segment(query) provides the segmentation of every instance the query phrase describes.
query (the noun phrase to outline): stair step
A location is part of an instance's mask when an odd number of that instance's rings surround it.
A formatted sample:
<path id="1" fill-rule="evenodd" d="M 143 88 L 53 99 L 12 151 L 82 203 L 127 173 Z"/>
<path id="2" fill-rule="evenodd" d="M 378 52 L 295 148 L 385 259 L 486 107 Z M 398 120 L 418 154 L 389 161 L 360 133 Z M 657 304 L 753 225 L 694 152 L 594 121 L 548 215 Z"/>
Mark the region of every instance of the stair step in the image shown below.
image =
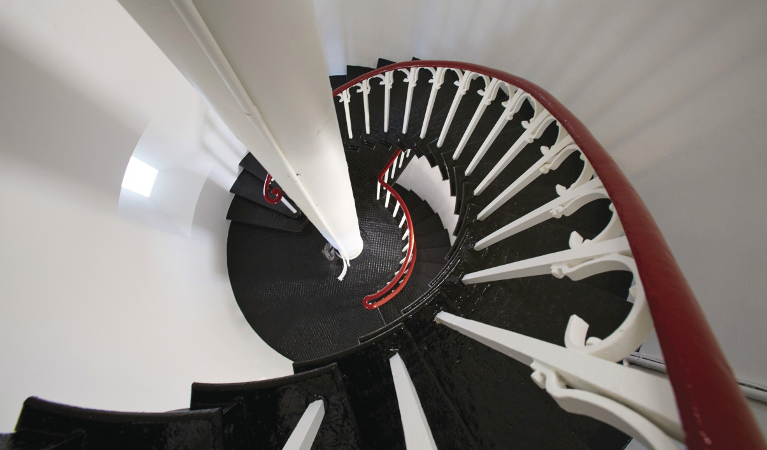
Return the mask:
<path id="1" fill-rule="evenodd" d="M 422 221 L 434 215 L 435 213 L 427 202 L 423 200 L 423 202 L 417 205 L 414 209 L 410 210 L 410 216 L 414 224 L 417 224 Z"/>
<path id="2" fill-rule="evenodd" d="M 346 83 L 347 82 L 346 75 L 336 75 L 328 77 L 330 78 L 331 89 L 334 90 L 340 87 Z"/>
<path id="3" fill-rule="evenodd" d="M 420 271 L 418 273 L 432 279 L 438 275 L 441 271 L 445 264 L 434 263 L 430 262 L 422 261 L 416 270 Z"/>
<path id="4" fill-rule="evenodd" d="M 260 164 L 252 153 L 248 152 L 245 156 L 240 162 L 239 165 L 254 175 L 263 182 L 265 180 L 268 173 L 264 167 Z"/>
<path id="5" fill-rule="evenodd" d="M 379 58 L 378 61 L 376 69 L 377 68 L 381 68 L 395 63 L 394 61 L 386 60 L 388 59 Z"/>
<path id="6" fill-rule="evenodd" d="M 440 247 L 438 248 L 428 248 L 424 249 L 418 248 L 417 255 L 417 260 L 427 262 L 438 263 L 443 265 L 447 262 L 445 258 L 450 249 L 449 247 Z"/>
<path id="7" fill-rule="evenodd" d="M 417 249 L 420 251 L 422 249 L 442 247 L 450 246 L 450 241 L 449 236 L 447 230 L 443 229 L 442 230 L 432 233 L 418 237 L 417 245 Z"/>
<path id="8" fill-rule="evenodd" d="M 472 449 L 477 448 L 462 419 L 443 391 L 432 369 L 425 360 L 407 329 L 403 327 L 400 336 L 394 336 L 388 340 L 390 349 L 394 349 L 404 363 L 408 375 L 412 383 L 410 389 L 414 389 L 434 440 L 435 447 L 441 450 L 457 449 Z"/>
<path id="9" fill-rule="evenodd" d="M 373 68 L 363 66 L 347 65 L 347 73 L 346 78 L 348 83 L 349 82 L 365 74 L 374 70 Z"/>
<path id="10" fill-rule="evenodd" d="M 296 233 L 302 231 L 308 223 L 308 219 L 305 216 L 300 219 L 292 219 L 272 210 L 261 206 L 242 197 L 236 195 L 233 199 L 227 214 L 226 219 L 247 224 L 276 229 Z"/>
<path id="11" fill-rule="evenodd" d="M 265 200 L 263 193 L 264 186 L 264 182 L 247 170 L 243 170 L 238 177 L 230 189 L 230 192 L 258 204 L 263 207 L 274 211 L 294 219 L 303 215 L 299 212 L 294 213 L 288 209 L 284 203 L 280 202 L 276 204 L 271 204 Z M 274 186 L 276 183 L 272 183 Z"/>
<path id="12" fill-rule="evenodd" d="M 241 403 L 242 407 L 236 409 L 236 414 L 224 415 L 223 424 L 226 430 L 226 448 L 280 448 L 288 439 L 310 403 L 321 397 L 325 402 L 325 416 L 315 438 L 313 446 L 320 448 L 361 448 L 359 431 L 340 372 L 336 364 L 295 375 L 260 381 L 224 384 L 214 384 L 194 383 L 192 387 L 191 409 L 195 410 Z"/>
<path id="13" fill-rule="evenodd" d="M 444 229 L 440 216 L 436 213 L 433 213 L 432 215 L 420 221 L 416 222 L 414 226 L 415 232 L 415 236 L 418 237 L 438 231 Z"/>
<path id="14" fill-rule="evenodd" d="M 5 450 L 78 450 L 82 449 L 86 437 L 85 433 L 77 430 L 68 435 L 52 433 L 47 433 L 28 430 L 19 430 L 14 433 L 6 434 L 0 434 L 0 449 Z"/>
<path id="15" fill-rule="evenodd" d="M 434 316 L 441 311 L 447 311 L 460 316 L 446 297 L 438 296 L 429 303 L 415 311 L 408 321 L 408 326 L 425 360 L 433 370 L 438 381 L 461 417 L 468 418 L 466 425 L 479 448 L 508 448 L 508 442 L 514 442 L 519 448 L 531 448 L 588 450 L 579 437 L 565 422 L 568 414 L 557 405 L 546 392 L 538 388 L 530 378 L 530 368 L 496 351 L 474 341 L 444 326 L 432 326 Z"/>
<path id="16" fill-rule="evenodd" d="M 294 372 L 298 374 L 335 363 L 341 372 L 351 405 L 366 449 L 381 450 L 405 450 L 404 433 L 400 418 L 393 380 L 387 356 L 389 352 L 389 338 L 400 336 L 402 329 L 395 329 L 366 343 L 347 351 L 316 360 L 293 363 Z"/>
<path id="17" fill-rule="evenodd" d="M 172 449 L 180 447 L 178 441 L 169 441 L 168 437 L 175 436 L 182 437 L 184 444 L 196 447 L 200 445 L 207 449 L 223 450 L 223 431 L 220 408 L 191 411 L 187 410 L 156 413 L 115 412 L 81 408 L 49 402 L 35 397 L 30 397 L 25 401 L 16 426 L 16 430 L 28 430 L 50 434 L 69 435 L 78 430 L 83 431 L 86 437 L 80 448 L 84 450 L 110 449 L 125 450 L 140 448 Z"/>

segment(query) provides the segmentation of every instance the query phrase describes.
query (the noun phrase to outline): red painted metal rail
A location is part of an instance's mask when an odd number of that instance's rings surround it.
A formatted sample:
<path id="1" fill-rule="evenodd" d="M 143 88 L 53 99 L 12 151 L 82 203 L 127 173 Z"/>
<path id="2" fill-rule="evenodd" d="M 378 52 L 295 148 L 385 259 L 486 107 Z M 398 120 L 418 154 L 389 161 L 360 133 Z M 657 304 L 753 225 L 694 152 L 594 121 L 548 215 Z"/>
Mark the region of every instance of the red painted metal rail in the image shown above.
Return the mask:
<path id="1" fill-rule="evenodd" d="M 364 80 L 385 72 L 414 67 L 442 67 L 466 70 L 496 78 L 524 90 L 544 106 L 568 132 L 592 165 L 607 191 L 621 221 L 639 271 L 678 406 L 689 450 L 717 449 L 726 450 L 736 449 L 767 450 L 762 434 L 741 393 L 734 375 L 691 289 L 674 258 L 669 247 L 649 211 L 633 187 L 614 161 L 585 126 L 563 105 L 545 90 L 525 79 L 497 70 L 469 63 L 435 60 L 422 60 L 397 63 L 372 71 L 349 82 L 333 91 L 334 97 Z"/>
<path id="2" fill-rule="evenodd" d="M 408 229 L 408 249 L 404 263 L 393 279 L 383 288 L 375 293 L 364 297 L 363 302 L 364 307 L 371 310 L 379 307 L 386 303 L 399 293 L 405 286 L 413 272 L 416 256 L 416 246 L 413 225 L 409 212 L 402 198 L 389 184 L 384 181 L 384 177 L 392 165 L 396 162 L 403 150 L 398 149 L 379 174 L 378 181 L 384 189 L 390 193 L 399 204 L 405 216 Z M 372 304 L 372 302 L 380 297 L 381 299 Z"/>

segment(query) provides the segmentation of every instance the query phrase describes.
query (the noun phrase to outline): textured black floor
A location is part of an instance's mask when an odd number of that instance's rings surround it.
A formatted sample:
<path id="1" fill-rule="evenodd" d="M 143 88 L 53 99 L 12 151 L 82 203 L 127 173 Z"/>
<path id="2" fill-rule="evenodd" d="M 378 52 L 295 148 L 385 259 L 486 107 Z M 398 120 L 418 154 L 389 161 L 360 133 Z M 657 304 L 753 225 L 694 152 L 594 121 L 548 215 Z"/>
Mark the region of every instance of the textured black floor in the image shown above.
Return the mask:
<path id="1" fill-rule="evenodd" d="M 221 414 L 220 409 L 207 409 L 195 411 L 184 410 L 161 413 L 133 413 L 102 411 L 75 407 L 53 403 L 32 397 L 25 400 L 15 431 L 30 430 L 41 433 L 68 435 L 80 432 L 85 434 L 81 447 L 69 447 L 85 450 L 122 449 L 129 450 L 140 449 L 165 449 L 194 448 L 216 450 L 224 450 Z"/>
<path id="2" fill-rule="evenodd" d="M 226 430 L 225 444 L 227 449 L 242 449 L 251 448 L 279 450 L 283 448 L 309 404 L 321 398 L 325 404 L 325 414 L 312 448 L 317 449 L 362 449 L 359 430 L 340 373 L 335 363 L 303 374 L 268 380 L 243 383 L 221 384 L 205 384 L 195 383 L 192 388 L 191 408 L 196 410 L 223 406 L 233 412 L 224 415 L 223 423 Z"/>

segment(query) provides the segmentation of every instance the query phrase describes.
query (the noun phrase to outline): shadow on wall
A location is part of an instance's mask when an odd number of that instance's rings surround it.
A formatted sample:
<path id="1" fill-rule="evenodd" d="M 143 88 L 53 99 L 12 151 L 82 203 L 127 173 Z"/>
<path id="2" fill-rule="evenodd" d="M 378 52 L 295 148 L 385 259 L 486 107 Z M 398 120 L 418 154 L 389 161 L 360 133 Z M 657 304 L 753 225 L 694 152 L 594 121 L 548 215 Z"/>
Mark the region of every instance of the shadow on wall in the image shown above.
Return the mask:
<path id="1" fill-rule="evenodd" d="M 140 135 L 74 89 L 69 87 L 0 42 L 0 118 L 0 151 L 18 158 L 26 159 L 52 170 L 64 174 L 92 187 L 114 200 L 107 204 L 115 209 L 120 193 L 120 184 L 127 164 Z"/>

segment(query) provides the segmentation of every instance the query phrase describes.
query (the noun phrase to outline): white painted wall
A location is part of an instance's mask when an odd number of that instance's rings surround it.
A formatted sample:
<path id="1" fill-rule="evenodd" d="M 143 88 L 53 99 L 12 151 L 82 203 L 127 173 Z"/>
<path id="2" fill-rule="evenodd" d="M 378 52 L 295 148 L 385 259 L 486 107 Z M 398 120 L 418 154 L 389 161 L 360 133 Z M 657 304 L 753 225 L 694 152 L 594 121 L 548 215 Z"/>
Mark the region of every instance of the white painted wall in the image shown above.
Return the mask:
<path id="1" fill-rule="evenodd" d="M 206 107 L 194 90 L 117 2 L 96 0 L 6 2 L 0 8 L 0 266 L 0 433 L 12 431 L 23 400 L 30 395 L 75 405 L 116 410 L 159 411 L 188 407 L 192 381 L 223 382 L 269 378 L 292 373 L 290 362 L 267 346 L 246 323 L 233 297 L 226 270 L 226 213 L 231 197 L 226 188 L 235 176 L 239 154 L 225 146 L 226 132 L 215 133 L 215 118 L 197 125 L 190 118 L 168 123 L 167 110 L 193 104 L 204 117 Z M 124 169 L 133 152 L 159 168 L 157 193 L 180 196 L 176 206 L 157 197 L 155 215 L 126 220 L 118 213 Z M 182 184 L 178 173 L 199 170 Z M 195 127 L 201 135 L 189 136 L 185 133 Z M 170 177 L 163 189 L 163 172 Z"/>
<path id="2" fill-rule="evenodd" d="M 761 274 L 767 265 L 767 184 L 764 180 L 767 163 L 767 83 L 767 3 L 760 1 L 654 1 L 632 2 L 596 1 L 498 0 L 447 2 L 432 0 L 315 0 L 330 73 L 343 74 L 346 64 L 374 66 L 378 57 L 399 61 L 412 58 L 457 60 L 481 64 L 522 76 L 549 90 L 584 122 L 615 159 L 649 207 L 691 285 L 737 375 L 764 384 L 767 379 L 767 354 L 762 347 L 767 338 L 767 278 Z"/>

